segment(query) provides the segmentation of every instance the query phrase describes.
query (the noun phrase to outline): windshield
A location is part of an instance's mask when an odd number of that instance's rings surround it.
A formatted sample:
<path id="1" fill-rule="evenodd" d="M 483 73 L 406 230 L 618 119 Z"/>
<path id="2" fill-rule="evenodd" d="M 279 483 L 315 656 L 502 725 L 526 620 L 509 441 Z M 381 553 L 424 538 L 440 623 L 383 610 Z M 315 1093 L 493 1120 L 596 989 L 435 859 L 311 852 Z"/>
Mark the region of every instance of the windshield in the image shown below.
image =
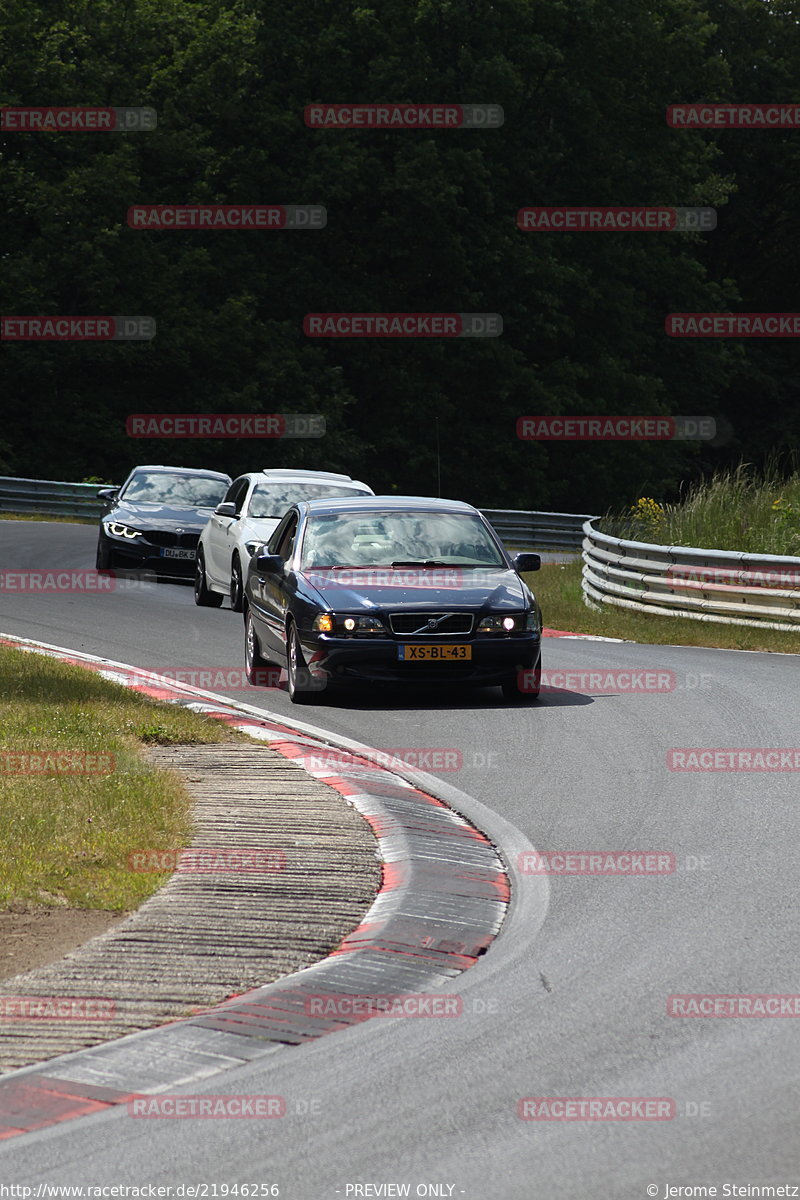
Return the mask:
<path id="1" fill-rule="evenodd" d="M 181 508 L 215 507 L 222 499 L 228 487 L 227 480 L 198 476 L 171 474 L 164 472 L 136 472 L 119 498 L 138 503 L 156 503 Z"/>
<path id="2" fill-rule="evenodd" d="M 337 514 L 310 516 L 304 538 L 301 569 L 341 566 L 387 567 L 412 564 L 473 566 L 505 568 L 506 564 L 479 517 L 466 513 L 389 511 L 365 514 L 345 511 Z"/>
<path id="3" fill-rule="evenodd" d="M 279 519 L 294 504 L 300 501 L 331 497 L 361 495 L 365 494 L 362 489 L 338 485 L 299 482 L 294 484 L 289 483 L 275 484 L 260 484 L 254 489 L 249 506 L 248 516 L 257 519 Z"/>

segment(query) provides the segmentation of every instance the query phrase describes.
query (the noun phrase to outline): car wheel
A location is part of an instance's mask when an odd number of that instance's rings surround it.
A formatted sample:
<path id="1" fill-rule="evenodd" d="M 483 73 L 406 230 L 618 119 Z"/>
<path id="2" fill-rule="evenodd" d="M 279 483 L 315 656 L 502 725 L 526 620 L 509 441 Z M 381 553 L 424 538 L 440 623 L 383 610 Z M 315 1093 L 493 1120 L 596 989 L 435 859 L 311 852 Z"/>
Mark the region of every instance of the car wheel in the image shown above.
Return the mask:
<path id="1" fill-rule="evenodd" d="M 294 624 L 290 622 L 287 632 L 287 657 L 288 691 L 291 701 L 296 704 L 309 704 L 314 702 L 319 696 L 310 672 L 303 659 Z"/>
<path id="2" fill-rule="evenodd" d="M 243 608 L 243 586 L 241 566 L 238 556 L 235 556 L 232 561 L 230 587 L 230 602 L 232 611 L 238 612 L 242 612 Z"/>
<path id="3" fill-rule="evenodd" d="M 504 699 L 509 702 L 519 704 L 534 701 L 539 698 L 541 683 L 541 655 L 533 671 L 528 669 L 518 671 L 511 677 L 503 681 L 501 686 Z"/>
<path id="4" fill-rule="evenodd" d="M 98 542 L 96 556 L 96 570 L 99 572 L 104 572 L 112 569 L 112 557 L 110 549 L 99 538 Z"/>
<path id="5" fill-rule="evenodd" d="M 245 654 L 246 676 L 249 683 L 254 686 L 265 686 L 270 675 L 275 675 L 278 670 L 269 663 L 262 655 L 251 612 L 248 609 L 245 615 Z"/>
<path id="6" fill-rule="evenodd" d="M 205 570 L 204 557 L 202 551 L 198 548 L 196 560 L 196 567 L 194 583 L 194 597 L 196 605 L 203 607 L 219 608 L 223 600 L 223 596 L 210 590 L 207 585 Z"/>

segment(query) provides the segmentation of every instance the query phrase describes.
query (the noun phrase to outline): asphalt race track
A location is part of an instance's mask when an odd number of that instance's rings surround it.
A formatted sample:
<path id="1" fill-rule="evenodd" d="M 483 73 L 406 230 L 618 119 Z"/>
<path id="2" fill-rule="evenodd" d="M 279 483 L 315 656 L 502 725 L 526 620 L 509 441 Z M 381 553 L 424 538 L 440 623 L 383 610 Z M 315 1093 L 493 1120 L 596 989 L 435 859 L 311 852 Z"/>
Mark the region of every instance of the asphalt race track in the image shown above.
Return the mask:
<path id="1" fill-rule="evenodd" d="M 278 1184 L 280 1197 L 299 1200 L 409 1194 L 463 1197 L 665 1197 L 665 1185 L 725 1185 L 798 1184 L 797 1081 L 799 1057 L 796 1020 L 775 1018 L 676 1018 L 666 1014 L 670 994 L 788 994 L 797 992 L 798 774 L 785 771 L 676 773 L 666 767 L 670 747 L 797 747 L 797 657 L 556 639 L 544 642 L 545 668 L 672 670 L 675 687 L 650 694 L 552 692 L 530 707 L 508 708 L 497 689 L 451 693 L 388 691 L 369 697 L 339 696 L 300 710 L 279 690 L 213 686 L 211 690 L 380 748 L 440 748 L 460 753 L 460 769 L 431 773 L 487 805 L 541 851 L 637 850 L 675 853 L 675 872 L 647 877 L 579 876 L 551 878 L 549 908 L 540 929 L 527 924 L 521 896 L 489 953 L 454 985 L 465 1007 L 458 1019 L 376 1019 L 300 1048 L 287 1048 L 186 1092 L 286 1096 L 289 1115 L 280 1120 L 134 1120 L 122 1109 L 13 1139 L 0 1147 L 0 1182 L 24 1184 Z M 105 594 L 26 595 L 0 589 L 0 631 L 161 671 L 243 668 L 243 620 L 228 610 L 197 609 L 189 586 L 150 583 Z M 0 570 L 93 569 L 96 532 L 90 526 L 1 521 Z M 517 1103 L 524 1097 L 654 1097 L 674 1099 L 674 1118 L 660 1121 L 521 1120 Z"/>

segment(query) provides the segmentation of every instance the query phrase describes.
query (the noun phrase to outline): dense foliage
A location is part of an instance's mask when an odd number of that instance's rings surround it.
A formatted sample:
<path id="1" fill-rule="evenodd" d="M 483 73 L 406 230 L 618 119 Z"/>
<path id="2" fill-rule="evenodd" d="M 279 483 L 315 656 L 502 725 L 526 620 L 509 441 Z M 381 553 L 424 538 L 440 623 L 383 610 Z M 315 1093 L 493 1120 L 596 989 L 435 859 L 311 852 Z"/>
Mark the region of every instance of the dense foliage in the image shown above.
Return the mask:
<path id="1" fill-rule="evenodd" d="M 800 272 L 800 130 L 701 132 L 670 129 L 666 105 L 692 100 L 792 101 L 800 83 L 800 28 L 794 3 L 746 0 L 388 0 L 375 6 L 238 0 L 10 0 L 1 19 L 0 99 L 10 105 L 151 105 L 158 111 L 158 129 L 148 133 L 2 134 L 3 314 L 149 314 L 159 323 L 153 342 L 5 344 L 0 473 L 66 479 L 96 475 L 119 481 L 136 461 L 204 465 L 236 472 L 265 464 L 348 470 L 381 491 L 435 493 L 440 442 L 442 493 L 486 506 L 593 511 L 646 494 L 670 499 L 681 481 L 781 446 L 800 447 L 797 352 L 794 340 L 672 339 L 663 330 L 669 311 L 793 311 Z M 311 102 L 382 101 L 494 102 L 503 106 L 506 123 L 495 131 L 335 131 L 306 128 L 302 108 Z M 718 444 L 679 442 L 588 443 L 522 442 L 515 435 L 520 414 L 713 414 L 725 432 Z M 714 233 L 523 233 L 516 228 L 516 209 L 531 204 L 667 204 L 715 206 L 720 222 Z M 283 441 L 133 441 L 125 433 L 128 413 L 318 412 L 327 418 L 325 439 Z M 131 203 L 323 203 L 329 220 L 323 231 L 166 232 L 128 228 Z M 338 311 L 499 312 L 505 333 L 496 339 L 314 340 L 303 335 L 304 313 Z"/>

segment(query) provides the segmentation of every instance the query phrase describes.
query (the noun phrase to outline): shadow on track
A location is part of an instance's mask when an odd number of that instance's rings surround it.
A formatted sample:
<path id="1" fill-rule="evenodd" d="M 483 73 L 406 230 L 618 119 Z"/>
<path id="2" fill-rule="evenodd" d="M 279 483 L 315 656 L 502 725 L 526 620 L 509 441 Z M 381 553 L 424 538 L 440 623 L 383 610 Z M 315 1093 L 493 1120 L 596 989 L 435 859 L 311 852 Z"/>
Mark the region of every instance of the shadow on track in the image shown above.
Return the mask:
<path id="1" fill-rule="evenodd" d="M 432 689 L 406 684 L 387 684 L 378 686 L 327 689 L 323 700 L 316 705 L 310 706 L 307 711 L 326 708 L 376 711 L 427 710 L 431 711 L 452 710 L 473 710 L 519 712 L 546 708 L 580 706 L 593 703 L 594 697 L 564 690 L 543 693 L 538 700 L 510 703 L 502 698 L 499 687 L 451 688 L 441 684 Z"/>

